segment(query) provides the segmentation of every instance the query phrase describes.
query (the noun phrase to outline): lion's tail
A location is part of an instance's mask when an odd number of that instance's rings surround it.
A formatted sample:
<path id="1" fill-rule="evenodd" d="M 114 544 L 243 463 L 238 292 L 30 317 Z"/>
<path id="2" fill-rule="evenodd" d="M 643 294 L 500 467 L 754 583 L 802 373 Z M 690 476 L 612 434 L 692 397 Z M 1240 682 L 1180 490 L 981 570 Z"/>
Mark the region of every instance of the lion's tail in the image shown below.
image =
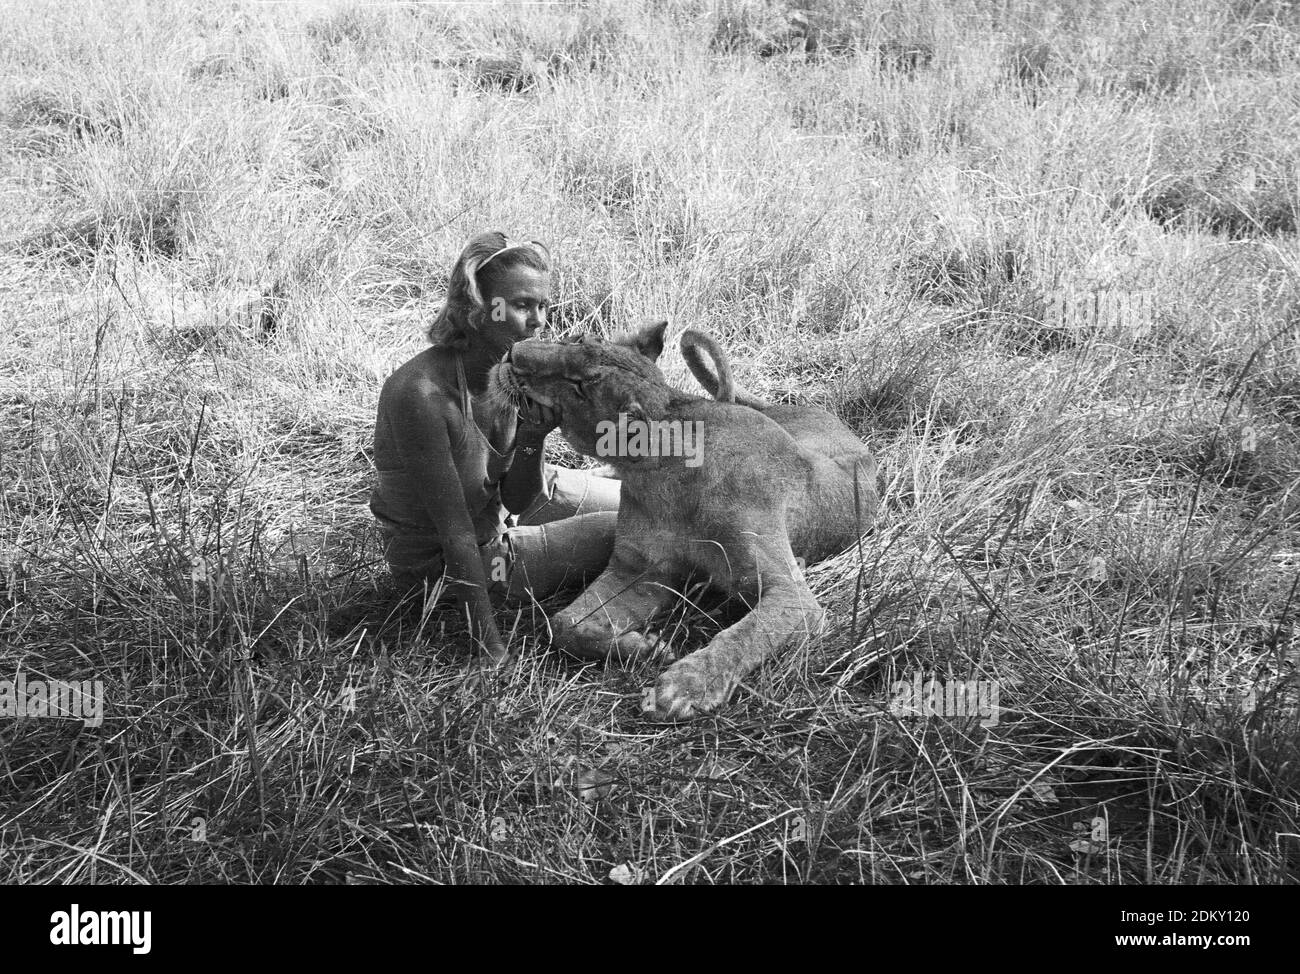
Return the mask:
<path id="1" fill-rule="evenodd" d="M 681 335 L 680 346 L 683 357 L 690 371 L 705 390 L 719 402 L 733 403 L 757 409 L 765 408 L 769 404 L 745 391 L 735 384 L 727 355 L 712 337 L 703 332 L 688 328 Z M 716 376 L 704 359 L 703 352 L 707 352 L 716 370 Z"/>

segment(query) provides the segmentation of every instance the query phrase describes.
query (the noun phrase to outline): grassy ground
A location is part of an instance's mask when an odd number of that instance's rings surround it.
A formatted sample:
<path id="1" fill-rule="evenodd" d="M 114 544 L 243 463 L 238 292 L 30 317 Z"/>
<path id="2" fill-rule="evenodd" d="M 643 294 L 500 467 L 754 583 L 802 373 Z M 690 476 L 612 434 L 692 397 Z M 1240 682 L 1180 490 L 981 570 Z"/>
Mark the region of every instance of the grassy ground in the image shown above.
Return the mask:
<path id="1" fill-rule="evenodd" d="M 1300 144 L 1300 6 L 1283 2 L 817 2 L 415 5 L 129 1 L 9 6 L 0 46 L 0 307 L 0 676 L 103 680 L 103 726 L 51 719 L 0 720 L 0 879 L 25 882 L 686 881 L 690 882 L 1279 883 L 1300 868 L 1296 483 L 1300 472 L 1300 252 L 1295 237 Z M 505 683 L 467 688 L 464 628 L 451 611 L 393 604 L 366 508 L 371 424 L 381 378 L 418 349 L 452 261 L 470 232 L 490 227 L 546 240 L 556 252 L 559 323 L 607 329 L 663 314 L 723 338 L 747 386 L 831 407 L 879 451 L 884 515 L 861 547 L 808 572 L 831 617 L 825 637 L 758 673 L 717 717 L 669 728 L 644 722 L 637 705 L 654 669 L 583 667 L 549 652 L 542 612 L 500 616 L 523 660 Z M 893 681 L 995 680 L 998 722 L 891 712 Z M 696 645 L 718 624 L 696 613 L 679 621 Z M 675 352 L 669 379 L 688 385 Z"/>

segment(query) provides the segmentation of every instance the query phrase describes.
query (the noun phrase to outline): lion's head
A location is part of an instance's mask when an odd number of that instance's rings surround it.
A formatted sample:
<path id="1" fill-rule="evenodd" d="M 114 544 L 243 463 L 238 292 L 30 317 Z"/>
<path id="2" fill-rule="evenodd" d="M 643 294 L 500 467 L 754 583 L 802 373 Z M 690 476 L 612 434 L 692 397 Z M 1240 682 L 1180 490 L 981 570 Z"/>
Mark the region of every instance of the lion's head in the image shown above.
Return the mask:
<path id="1" fill-rule="evenodd" d="M 489 390 L 524 411 L 538 404 L 556 411 L 560 417 L 560 429 L 567 440 L 579 451 L 594 456 L 598 437 L 597 424 L 603 421 L 617 421 L 620 413 L 639 418 L 661 414 L 672 394 L 655 363 L 662 352 L 666 320 L 606 341 L 587 334 L 576 340 L 555 342 L 532 339 L 516 343 L 503 361 L 491 369 Z"/>

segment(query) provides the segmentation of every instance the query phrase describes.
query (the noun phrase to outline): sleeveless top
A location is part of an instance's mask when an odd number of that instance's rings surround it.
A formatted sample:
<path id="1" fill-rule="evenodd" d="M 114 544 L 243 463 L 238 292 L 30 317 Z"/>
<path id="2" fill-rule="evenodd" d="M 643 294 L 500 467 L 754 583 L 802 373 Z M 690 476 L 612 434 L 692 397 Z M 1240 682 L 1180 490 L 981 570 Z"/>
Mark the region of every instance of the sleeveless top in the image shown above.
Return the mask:
<path id="1" fill-rule="evenodd" d="M 459 390 L 464 418 L 464 436 L 452 445 L 454 465 L 459 474 L 464 498 L 474 527 L 477 543 L 481 545 L 497 541 L 509 528 L 508 516 L 500 497 L 500 483 L 513 458 L 513 446 L 504 452 L 497 452 L 479 426 L 460 357 L 456 361 Z M 440 554 L 442 547 L 438 527 L 432 521 L 422 500 L 430 486 L 419 482 L 402 462 L 396 448 L 396 436 L 387 412 L 378 415 L 375 442 L 375 463 L 379 482 L 371 494 L 370 507 L 385 534 L 407 536 L 407 542 L 416 542 L 430 557 Z"/>

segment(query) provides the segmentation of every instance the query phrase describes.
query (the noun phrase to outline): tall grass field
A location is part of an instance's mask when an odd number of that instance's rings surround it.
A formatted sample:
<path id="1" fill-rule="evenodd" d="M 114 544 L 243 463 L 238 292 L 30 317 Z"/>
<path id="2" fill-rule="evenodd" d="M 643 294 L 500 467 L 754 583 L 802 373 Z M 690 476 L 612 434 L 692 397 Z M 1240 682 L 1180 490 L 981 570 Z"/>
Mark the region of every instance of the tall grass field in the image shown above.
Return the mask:
<path id="1" fill-rule="evenodd" d="M 1300 4 L 1278 0 L 646 0 L 518 3 L 4 0 L 0 14 L 0 791 L 0 880 L 9 883 L 463 883 L 1280 884 L 1300 879 L 1300 245 Z M 716 714 L 680 724 L 648 721 L 639 704 L 663 664 L 584 665 L 551 649 L 547 618 L 564 600 L 496 613 L 519 663 L 501 675 L 478 675 L 464 620 L 449 602 L 396 599 L 369 508 L 375 409 L 383 378 L 422 348 L 453 262 L 471 234 L 491 229 L 546 242 L 555 256 L 550 332 L 618 330 L 669 318 L 668 381 L 698 391 L 675 346 L 686 326 L 717 337 L 745 388 L 772 400 L 820 405 L 844 420 L 879 456 L 881 513 L 857 546 L 806 571 L 829 617 L 822 633 L 757 671 Z M 664 627 L 683 650 L 704 645 L 732 611 L 697 591 Z M 76 682 L 97 705 L 77 717 L 18 689 Z M 553 460 L 587 464 L 555 439 Z M 951 691 L 978 686 L 980 709 Z"/>

